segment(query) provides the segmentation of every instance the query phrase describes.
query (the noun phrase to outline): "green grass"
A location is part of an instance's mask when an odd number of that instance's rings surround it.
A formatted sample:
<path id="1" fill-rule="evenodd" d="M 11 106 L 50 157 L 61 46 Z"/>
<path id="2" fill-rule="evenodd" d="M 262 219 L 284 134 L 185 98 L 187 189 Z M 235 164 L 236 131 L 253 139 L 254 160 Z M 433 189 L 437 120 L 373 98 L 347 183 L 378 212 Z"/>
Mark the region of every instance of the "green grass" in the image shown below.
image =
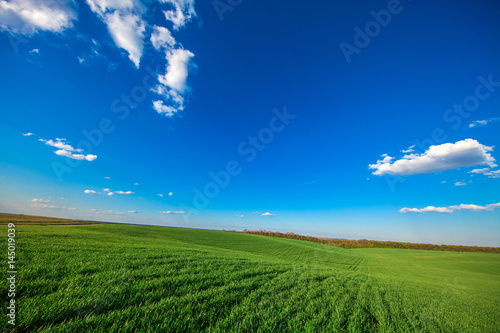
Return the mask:
<path id="1" fill-rule="evenodd" d="M 6 225 L 9 223 L 15 223 L 15 225 L 39 225 L 43 226 L 54 225 L 80 225 L 95 224 L 100 222 L 87 221 L 66 219 L 50 217 L 38 216 L 27 215 L 21 214 L 16 214 L 0 213 L 0 225 Z"/>
<path id="2" fill-rule="evenodd" d="M 15 331 L 7 323 L 4 305 L 1 310 L 0 332 L 33 332 L 500 332 L 500 258 L 498 254 L 389 249 L 346 249 L 303 241 L 227 232 L 126 225 L 97 224 L 91 225 L 58 227 L 42 226 L 17 226 L 16 233 L 18 276 L 18 316 Z M 6 227 L 2 225 L 1 254 L 6 252 Z M 2 283 L 0 293 L 3 304 L 7 301 L 7 285 Z M 4 282 L 6 269 L 1 268 Z"/>

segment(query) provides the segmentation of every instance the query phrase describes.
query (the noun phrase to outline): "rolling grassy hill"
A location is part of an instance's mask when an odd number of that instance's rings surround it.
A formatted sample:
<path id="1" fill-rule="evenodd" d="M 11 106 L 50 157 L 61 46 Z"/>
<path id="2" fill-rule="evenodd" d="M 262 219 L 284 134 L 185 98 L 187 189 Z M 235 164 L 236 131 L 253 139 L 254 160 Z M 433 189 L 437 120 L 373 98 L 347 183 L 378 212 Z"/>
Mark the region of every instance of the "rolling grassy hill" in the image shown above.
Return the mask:
<path id="1" fill-rule="evenodd" d="M 345 249 L 316 243 L 246 234 L 214 231 L 111 224 L 75 226 L 17 226 L 16 233 L 18 276 L 18 322 L 14 329 L 7 323 L 4 305 L 1 311 L 0 332 L 14 332 L 500 332 L 500 254 L 390 249 Z M 7 301 L 7 286 L 2 283 L 0 293 L 3 304 Z M 2 225 L 1 248 L 5 252 L 6 227 Z"/>

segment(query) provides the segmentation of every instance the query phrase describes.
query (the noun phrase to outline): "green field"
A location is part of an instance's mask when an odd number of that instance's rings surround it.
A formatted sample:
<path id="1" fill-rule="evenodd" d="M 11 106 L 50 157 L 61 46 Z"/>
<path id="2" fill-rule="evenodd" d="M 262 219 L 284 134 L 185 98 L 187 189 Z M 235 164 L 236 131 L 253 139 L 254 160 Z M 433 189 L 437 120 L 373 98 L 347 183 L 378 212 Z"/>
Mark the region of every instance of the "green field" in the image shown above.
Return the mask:
<path id="1" fill-rule="evenodd" d="M 0 293 L 2 302 L 0 332 L 500 332 L 500 254 L 390 249 L 346 249 L 303 241 L 227 232 L 127 225 L 96 224 L 76 226 L 16 226 L 17 278 L 17 313 L 15 330 L 6 320 L 7 284 L 2 283 Z M 7 226 L 2 225 L 1 253 L 6 253 Z M 2 264 L 2 281 L 5 281 L 6 264 Z"/>

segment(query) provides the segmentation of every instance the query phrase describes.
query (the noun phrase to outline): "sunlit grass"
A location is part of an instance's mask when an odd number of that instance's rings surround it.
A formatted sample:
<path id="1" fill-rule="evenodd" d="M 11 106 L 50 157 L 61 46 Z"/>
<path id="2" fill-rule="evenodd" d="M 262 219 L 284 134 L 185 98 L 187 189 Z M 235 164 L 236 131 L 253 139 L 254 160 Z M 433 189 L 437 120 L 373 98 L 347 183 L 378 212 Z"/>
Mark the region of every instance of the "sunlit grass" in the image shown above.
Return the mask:
<path id="1" fill-rule="evenodd" d="M 197 230 L 125 225 L 88 225 L 67 227 L 17 227 L 18 283 L 18 314 L 16 332 L 324 332 L 498 332 L 500 327 L 500 258 L 499 254 L 467 253 L 389 249 L 345 249 L 309 242 L 244 234 Z M 2 306 L 0 331 L 11 331 Z M 2 283 L 1 298 L 6 301 L 6 285 Z M 1 247 L 6 247 L 3 235 Z"/>

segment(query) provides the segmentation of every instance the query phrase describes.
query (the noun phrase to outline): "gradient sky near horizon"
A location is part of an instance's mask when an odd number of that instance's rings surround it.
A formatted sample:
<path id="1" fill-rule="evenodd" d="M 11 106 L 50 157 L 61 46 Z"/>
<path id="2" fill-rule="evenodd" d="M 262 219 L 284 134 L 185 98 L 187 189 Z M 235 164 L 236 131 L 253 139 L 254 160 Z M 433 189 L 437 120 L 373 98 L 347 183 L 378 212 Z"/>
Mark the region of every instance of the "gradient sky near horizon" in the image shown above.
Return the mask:
<path id="1" fill-rule="evenodd" d="M 350 1 L 277 1 L 111 0 L 0 0 L 0 143 L 0 211 L 93 220 L 214 229 L 264 229 L 328 237 L 492 246 L 500 246 L 500 47 L 500 3 L 496 1 Z"/>

